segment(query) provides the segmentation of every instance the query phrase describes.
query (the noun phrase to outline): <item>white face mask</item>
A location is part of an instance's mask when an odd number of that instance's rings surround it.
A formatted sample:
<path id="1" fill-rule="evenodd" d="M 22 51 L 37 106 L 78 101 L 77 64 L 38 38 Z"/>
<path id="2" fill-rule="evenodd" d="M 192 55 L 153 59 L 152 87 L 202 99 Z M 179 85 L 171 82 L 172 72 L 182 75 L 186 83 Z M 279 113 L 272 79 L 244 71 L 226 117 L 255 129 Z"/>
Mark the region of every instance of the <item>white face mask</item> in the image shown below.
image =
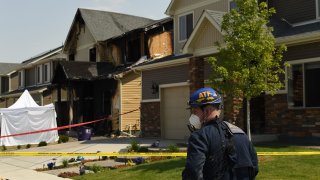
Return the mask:
<path id="1" fill-rule="evenodd" d="M 193 128 L 200 129 L 202 125 L 200 121 L 200 118 L 196 115 L 192 114 L 189 119 L 189 123 L 193 126 L 195 127 Z"/>

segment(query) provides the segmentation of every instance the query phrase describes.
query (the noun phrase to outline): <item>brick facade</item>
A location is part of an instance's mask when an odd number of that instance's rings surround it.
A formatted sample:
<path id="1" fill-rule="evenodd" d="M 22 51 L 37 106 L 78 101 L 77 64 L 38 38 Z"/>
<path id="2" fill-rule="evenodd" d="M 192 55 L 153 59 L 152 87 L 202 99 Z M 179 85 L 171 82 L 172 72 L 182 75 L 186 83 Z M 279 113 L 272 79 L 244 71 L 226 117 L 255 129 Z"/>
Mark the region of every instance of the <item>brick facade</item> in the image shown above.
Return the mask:
<path id="1" fill-rule="evenodd" d="M 191 58 L 189 62 L 189 67 L 190 85 L 190 93 L 194 92 L 195 91 L 200 88 L 203 88 L 204 86 L 204 59 L 195 57 L 193 58 Z"/>
<path id="2" fill-rule="evenodd" d="M 279 94 L 272 96 L 269 95 L 265 96 L 265 113 L 266 117 L 265 132 L 275 134 L 282 134 L 292 136 L 300 137 L 311 136 L 315 136 L 320 137 L 320 108 L 303 108 L 289 109 L 287 102 L 287 94 Z"/>
<path id="3" fill-rule="evenodd" d="M 160 102 L 144 102 L 142 103 L 141 104 L 141 128 L 142 136 L 145 137 L 161 137 L 161 132 L 160 113 Z"/>

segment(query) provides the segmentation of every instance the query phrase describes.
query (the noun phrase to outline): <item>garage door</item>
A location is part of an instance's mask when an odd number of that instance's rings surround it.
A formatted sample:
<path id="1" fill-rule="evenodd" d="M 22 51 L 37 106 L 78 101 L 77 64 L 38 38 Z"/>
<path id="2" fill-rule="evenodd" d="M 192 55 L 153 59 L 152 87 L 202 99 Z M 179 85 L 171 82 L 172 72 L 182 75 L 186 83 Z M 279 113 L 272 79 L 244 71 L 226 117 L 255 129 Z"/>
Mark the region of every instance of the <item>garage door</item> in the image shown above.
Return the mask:
<path id="1" fill-rule="evenodd" d="M 168 139 L 187 139 L 190 133 L 187 127 L 188 120 L 190 115 L 190 111 L 186 109 L 188 107 L 187 102 L 189 98 L 189 86 L 181 86 L 177 87 L 161 88 L 161 127 L 162 137 Z"/>

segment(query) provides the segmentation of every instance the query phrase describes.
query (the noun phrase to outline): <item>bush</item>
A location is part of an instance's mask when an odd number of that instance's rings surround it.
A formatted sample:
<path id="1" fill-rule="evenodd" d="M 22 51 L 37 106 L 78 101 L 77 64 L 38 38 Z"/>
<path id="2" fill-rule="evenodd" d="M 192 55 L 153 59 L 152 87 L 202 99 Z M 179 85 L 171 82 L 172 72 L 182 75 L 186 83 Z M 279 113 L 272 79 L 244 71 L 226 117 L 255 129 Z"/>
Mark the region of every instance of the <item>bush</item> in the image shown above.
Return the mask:
<path id="1" fill-rule="evenodd" d="M 63 160 L 61 161 L 64 168 L 67 167 L 68 167 L 69 163 L 69 160 L 67 158 L 63 158 L 65 159 L 61 159 Z"/>
<path id="2" fill-rule="evenodd" d="M 88 170 L 90 170 L 94 172 L 95 173 L 96 173 L 103 170 L 103 169 L 100 165 L 94 164 L 93 165 L 88 167 Z"/>
<path id="3" fill-rule="evenodd" d="M 140 147 L 138 150 L 138 152 L 148 152 L 148 147 Z"/>
<path id="4" fill-rule="evenodd" d="M 2 145 L 2 151 L 6 151 L 7 149 L 5 145 Z"/>
<path id="5" fill-rule="evenodd" d="M 19 145 L 18 144 L 17 149 L 21 149 L 21 145 Z"/>
<path id="6" fill-rule="evenodd" d="M 27 149 L 31 147 L 30 143 L 29 145 L 28 143 L 26 146 Z"/>
<path id="7" fill-rule="evenodd" d="M 169 146 L 168 144 L 168 151 L 171 152 L 179 152 L 179 150 L 178 146 L 174 144 L 170 144 Z"/>
<path id="8" fill-rule="evenodd" d="M 138 152 L 138 151 L 140 148 L 140 146 L 136 140 L 135 140 L 131 141 L 130 145 L 131 144 L 128 148 L 128 151 L 131 152 Z"/>
<path id="9" fill-rule="evenodd" d="M 45 146 L 47 146 L 47 142 L 45 141 L 41 141 L 40 143 L 39 141 L 38 147 Z"/>
<path id="10" fill-rule="evenodd" d="M 59 141 L 63 143 L 65 143 L 69 141 L 69 136 L 63 135 L 59 135 L 59 137 L 58 144 L 59 142 Z"/>

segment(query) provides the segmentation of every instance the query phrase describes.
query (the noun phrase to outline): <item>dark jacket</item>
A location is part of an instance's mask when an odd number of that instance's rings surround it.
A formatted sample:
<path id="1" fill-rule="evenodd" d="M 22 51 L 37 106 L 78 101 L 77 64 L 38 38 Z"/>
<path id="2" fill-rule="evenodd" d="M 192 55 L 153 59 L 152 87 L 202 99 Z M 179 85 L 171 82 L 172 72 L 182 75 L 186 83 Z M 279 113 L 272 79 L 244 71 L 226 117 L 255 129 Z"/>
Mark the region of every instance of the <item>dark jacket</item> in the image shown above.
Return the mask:
<path id="1" fill-rule="evenodd" d="M 185 169 L 183 172 L 183 179 L 236 179 L 237 176 L 235 168 L 241 168 L 241 173 L 243 170 L 242 168 L 258 168 L 258 163 L 256 153 L 251 143 L 243 132 L 244 131 L 233 131 L 238 133 L 233 133 L 226 123 L 219 121 L 211 121 L 202 128 L 192 133 L 189 139 L 187 157 Z M 253 174 L 249 169 L 250 176 Z"/>

